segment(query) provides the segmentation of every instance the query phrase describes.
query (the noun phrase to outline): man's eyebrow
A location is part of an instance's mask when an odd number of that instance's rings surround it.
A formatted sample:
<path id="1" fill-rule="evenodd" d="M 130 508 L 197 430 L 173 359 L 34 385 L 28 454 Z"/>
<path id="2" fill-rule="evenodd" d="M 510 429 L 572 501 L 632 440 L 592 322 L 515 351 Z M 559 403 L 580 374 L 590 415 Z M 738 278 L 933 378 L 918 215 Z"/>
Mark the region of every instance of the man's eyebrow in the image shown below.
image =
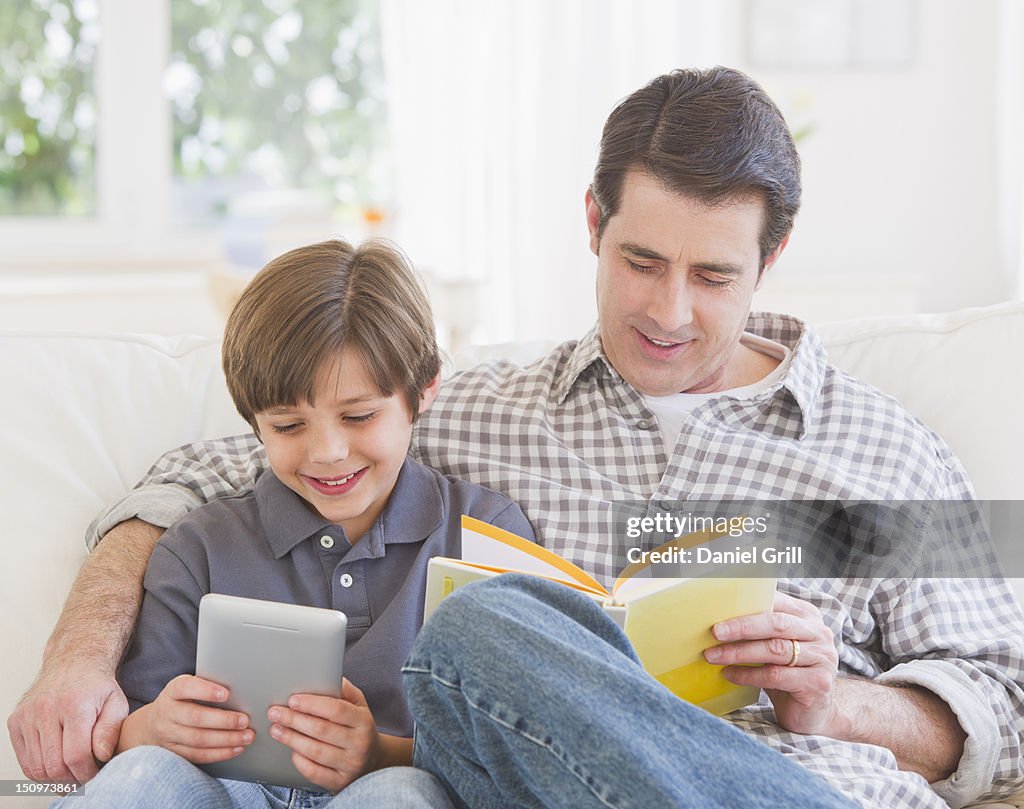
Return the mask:
<path id="1" fill-rule="evenodd" d="M 665 262 L 670 260 L 653 249 L 634 243 L 626 242 L 620 243 L 619 248 L 622 252 L 626 252 L 635 257 Z"/>
<path id="2" fill-rule="evenodd" d="M 634 257 L 663 262 L 670 263 L 669 259 L 652 249 L 636 243 L 626 242 L 619 245 L 620 250 Z M 691 267 L 723 275 L 741 275 L 745 269 L 740 265 L 728 262 L 712 262 L 706 261 L 694 263 Z"/>
<path id="3" fill-rule="evenodd" d="M 698 262 L 691 266 L 698 269 L 702 269 L 713 273 L 725 275 L 739 275 L 744 272 L 744 268 L 736 264 L 725 262 Z"/>

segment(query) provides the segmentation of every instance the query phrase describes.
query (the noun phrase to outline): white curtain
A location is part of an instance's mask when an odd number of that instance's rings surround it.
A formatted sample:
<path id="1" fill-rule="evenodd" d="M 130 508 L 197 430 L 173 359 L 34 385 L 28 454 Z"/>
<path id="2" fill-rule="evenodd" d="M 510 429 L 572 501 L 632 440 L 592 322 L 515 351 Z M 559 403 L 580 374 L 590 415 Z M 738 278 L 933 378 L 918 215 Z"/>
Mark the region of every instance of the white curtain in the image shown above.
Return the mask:
<path id="1" fill-rule="evenodd" d="M 382 0 L 382 25 L 396 183 L 395 237 L 422 270 L 446 281 L 473 281 L 473 295 L 460 303 L 466 322 L 474 324 L 467 337 L 479 343 L 582 335 L 595 319 L 593 283 L 594 260 L 588 249 L 583 198 L 592 173 L 603 121 L 616 102 L 651 78 L 674 67 L 722 62 L 723 4 L 714 0 L 431 0 Z"/>
<path id="2" fill-rule="evenodd" d="M 1017 0 L 1000 0 L 999 14 L 998 145 L 1000 164 L 1000 251 L 1007 287 L 1014 298 L 1024 301 L 1024 51 L 1019 47 L 1024 38 L 1024 5 Z"/>

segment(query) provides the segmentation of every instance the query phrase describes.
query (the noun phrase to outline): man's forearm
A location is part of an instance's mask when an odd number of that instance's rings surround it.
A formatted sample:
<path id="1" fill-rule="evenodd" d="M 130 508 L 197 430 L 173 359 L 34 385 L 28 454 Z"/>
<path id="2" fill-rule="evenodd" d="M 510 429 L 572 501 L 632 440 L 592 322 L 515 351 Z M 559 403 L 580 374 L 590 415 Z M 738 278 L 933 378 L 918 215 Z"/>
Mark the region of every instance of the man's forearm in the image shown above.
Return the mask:
<path id="1" fill-rule="evenodd" d="M 108 533 L 82 566 L 44 652 L 44 670 L 71 660 L 89 659 L 110 675 L 115 672 L 132 634 L 142 597 L 142 581 L 152 549 L 164 530 L 134 518 L 119 524 Z"/>
<path id="2" fill-rule="evenodd" d="M 837 709 L 834 729 L 828 735 L 845 740 L 884 746 L 893 752 L 900 768 L 919 773 L 931 783 L 947 778 L 956 770 L 963 755 L 966 734 L 947 703 L 931 691 L 917 686 L 895 687 L 858 678 L 840 677 L 837 681 L 836 705 Z"/>

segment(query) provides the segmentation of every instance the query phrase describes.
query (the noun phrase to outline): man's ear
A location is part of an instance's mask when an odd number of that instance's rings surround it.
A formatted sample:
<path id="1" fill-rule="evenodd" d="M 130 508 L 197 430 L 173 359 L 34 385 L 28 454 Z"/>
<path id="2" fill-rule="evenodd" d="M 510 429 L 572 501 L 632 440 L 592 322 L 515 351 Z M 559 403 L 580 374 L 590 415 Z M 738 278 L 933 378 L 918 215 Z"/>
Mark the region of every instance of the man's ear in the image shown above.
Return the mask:
<path id="1" fill-rule="evenodd" d="M 777 261 L 787 245 L 789 241 L 790 235 L 788 234 L 766 259 L 759 275 L 755 289 L 759 287 L 766 273 Z"/>
<path id="2" fill-rule="evenodd" d="M 588 187 L 585 196 L 586 219 L 590 238 L 590 249 L 595 255 L 599 255 L 599 239 L 598 232 L 601 219 L 601 211 L 592 193 L 592 189 Z"/>
<path id="3" fill-rule="evenodd" d="M 440 369 L 433 379 L 425 386 L 421 392 L 418 413 L 420 415 L 426 411 L 436 398 L 440 390 L 442 373 Z"/>

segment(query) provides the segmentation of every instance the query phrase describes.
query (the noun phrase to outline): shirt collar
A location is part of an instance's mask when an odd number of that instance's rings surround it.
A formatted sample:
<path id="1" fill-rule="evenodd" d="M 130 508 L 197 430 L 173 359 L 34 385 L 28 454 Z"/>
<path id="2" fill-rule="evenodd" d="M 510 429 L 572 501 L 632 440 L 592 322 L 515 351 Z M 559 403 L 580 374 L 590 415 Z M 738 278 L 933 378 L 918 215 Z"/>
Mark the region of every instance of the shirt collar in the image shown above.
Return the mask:
<path id="1" fill-rule="evenodd" d="M 604 353 L 600 339 L 599 324 L 595 324 L 574 346 L 571 342 L 563 345 L 562 350 L 569 350 L 568 359 L 558 376 L 554 379 L 553 391 L 556 400 L 560 405 L 564 402 L 581 376 L 595 363 L 600 362 L 610 374 L 613 380 L 626 384 L 613 368 Z"/>
<path id="2" fill-rule="evenodd" d="M 427 538 L 441 525 L 445 510 L 439 484 L 434 473 L 413 459 L 406 457 L 391 495 L 384 509 L 365 536 L 348 553 L 347 558 L 351 561 L 364 557 L 369 558 L 382 557 L 386 544 L 419 542 Z M 345 542 L 341 529 L 315 512 L 302 498 L 286 486 L 268 469 L 259 478 L 255 487 L 256 501 L 264 533 L 275 557 L 280 559 L 306 539 L 327 533 Z"/>
<path id="3" fill-rule="evenodd" d="M 772 396 L 787 390 L 800 409 L 805 429 L 815 410 L 815 405 L 824 383 L 827 366 L 827 354 L 819 337 L 803 322 L 793 317 L 776 313 L 756 312 L 749 315 L 746 330 L 786 346 L 794 353 L 789 369 L 767 395 Z M 595 325 L 574 347 L 571 343 L 565 345 L 570 354 L 562 372 L 554 382 L 553 391 L 559 403 L 563 403 L 576 383 L 591 366 L 600 361 L 616 382 L 628 385 L 614 369 L 604 353 L 600 339 L 599 323 Z"/>

